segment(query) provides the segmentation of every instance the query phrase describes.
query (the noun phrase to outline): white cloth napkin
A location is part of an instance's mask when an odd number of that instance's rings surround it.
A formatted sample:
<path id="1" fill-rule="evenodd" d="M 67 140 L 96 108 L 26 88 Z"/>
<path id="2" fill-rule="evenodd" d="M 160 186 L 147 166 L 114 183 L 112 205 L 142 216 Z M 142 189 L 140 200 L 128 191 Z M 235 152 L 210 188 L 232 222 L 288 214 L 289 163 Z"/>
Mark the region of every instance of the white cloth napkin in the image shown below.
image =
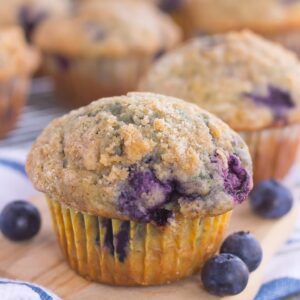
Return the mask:
<path id="1" fill-rule="evenodd" d="M 56 296 L 46 289 L 35 284 L 19 281 L 15 281 L 7 279 L 0 278 L 0 299 L 3 300 L 62 300 Z"/>

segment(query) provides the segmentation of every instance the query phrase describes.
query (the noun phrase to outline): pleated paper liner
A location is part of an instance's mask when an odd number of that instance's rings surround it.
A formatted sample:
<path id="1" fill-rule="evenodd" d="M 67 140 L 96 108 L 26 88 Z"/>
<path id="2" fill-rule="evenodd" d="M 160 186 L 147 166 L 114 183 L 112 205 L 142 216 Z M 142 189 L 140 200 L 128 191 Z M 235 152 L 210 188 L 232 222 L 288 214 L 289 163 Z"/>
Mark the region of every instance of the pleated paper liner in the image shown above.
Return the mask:
<path id="1" fill-rule="evenodd" d="M 186 219 L 177 216 L 176 225 L 160 227 L 147 223 L 109 219 L 78 212 L 62 205 L 58 201 L 48 200 L 49 205 L 52 215 L 54 226 L 60 246 L 72 269 L 82 276 L 93 281 L 115 285 L 131 286 L 136 285 L 154 285 L 168 283 L 188 276 L 198 271 L 206 260 L 218 250 L 231 215 L 231 211 L 215 217 L 207 217 L 191 219 Z"/>
<path id="2" fill-rule="evenodd" d="M 239 132 L 247 144 L 249 148 L 253 163 L 254 177 L 254 182 L 258 182 L 262 180 L 272 178 L 281 180 L 287 175 L 297 158 L 300 140 L 300 124 L 291 125 L 277 128 L 266 129 L 252 132 Z"/>

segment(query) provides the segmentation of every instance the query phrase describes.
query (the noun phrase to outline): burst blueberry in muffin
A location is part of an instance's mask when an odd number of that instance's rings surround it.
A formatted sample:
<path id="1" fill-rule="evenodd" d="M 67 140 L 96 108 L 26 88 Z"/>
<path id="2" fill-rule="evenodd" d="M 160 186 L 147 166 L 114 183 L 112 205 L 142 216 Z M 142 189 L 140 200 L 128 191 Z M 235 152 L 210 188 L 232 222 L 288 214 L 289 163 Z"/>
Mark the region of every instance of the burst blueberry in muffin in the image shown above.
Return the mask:
<path id="1" fill-rule="evenodd" d="M 178 99 L 147 93 L 130 93 L 124 96 L 101 99 L 52 122 L 44 131 L 31 150 L 27 163 L 27 171 L 36 188 L 45 193 L 48 199 L 60 245 L 72 268 L 83 276 L 96 281 L 119 285 L 146 285 L 167 283 L 187 276 L 199 270 L 205 261 L 217 251 L 232 210 L 235 205 L 245 200 L 252 186 L 252 174 L 250 154 L 243 140 L 219 119 L 194 105 Z"/>
<path id="2" fill-rule="evenodd" d="M 53 77 L 57 93 L 61 96 L 62 100 L 70 106 L 78 106 L 89 103 L 101 97 L 119 95 L 136 89 L 137 83 L 140 77 L 154 60 L 161 54 L 174 47 L 180 41 L 180 30 L 169 17 L 161 12 L 154 6 L 140 1 L 130 0 L 121 1 L 117 0 L 103 1 L 94 0 L 83 3 L 74 15 L 67 18 L 53 19 L 44 22 L 37 31 L 34 39 L 37 46 L 43 51 L 46 61 L 46 70 Z"/>
<path id="3" fill-rule="evenodd" d="M 281 179 L 286 175 L 296 159 L 300 134 L 300 64 L 298 60 L 292 53 L 278 45 L 270 42 L 247 31 L 237 33 L 231 33 L 194 39 L 161 59 L 152 67 L 139 87 L 143 90 L 160 93 L 185 99 L 215 114 L 241 134 L 248 145 L 253 160 L 255 181 L 272 178 Z"/>

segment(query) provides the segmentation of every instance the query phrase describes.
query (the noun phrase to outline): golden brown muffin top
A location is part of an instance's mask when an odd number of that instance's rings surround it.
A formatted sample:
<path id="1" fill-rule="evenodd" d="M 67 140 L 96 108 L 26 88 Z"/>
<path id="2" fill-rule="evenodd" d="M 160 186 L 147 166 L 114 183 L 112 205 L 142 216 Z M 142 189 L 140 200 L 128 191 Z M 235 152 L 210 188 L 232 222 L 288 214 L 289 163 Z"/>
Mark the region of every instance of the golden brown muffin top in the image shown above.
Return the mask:
<path id="1" fill-rule="evenodd" d="M 236 130 L 241 131 L 255 130 L 268 127 L 279 126 L 300 121 L 300 64 L 295 55 L 280 46 L 247 31 L 237 33 L 231 33 L 195 39 L 161 58 L 149 71 L 140 86 L 141 90 L 164 94 L 184 99 L 194 103 L 216 115 Z"/>
<path id="2" fill-rule="evenodd" d="M 74 15 L 67 18 L 54 19 L 44 22 L 37 32 L 35 39 L 36 44 L 46 52 L 55 53 L 75 57 L 121 57 L 135 55 L 155 55 L 155 54 L 173 47 L 180 39 L 180 30 L 172 21 L 169 17 L 160 12 L 157 8 L 150 4 L 129 0 L 117 1 L 119 0 L 101 1 L 88 1 L 80 6 L 79 11 Z"/>
<path id="3" fill-rule="evenodd" d="M 38 65 L 39 61 L 39 56 L 37 52 L 31 47 L 26 43 L 23 33 L 21 29 L 17 27 L 11 27 L 7 28 L 0 28 L 0 80 L 8 80 L 14 77 L 23 76 L 28 76 L 33 73 L 36 69 Z"/>
<path id="4" fill-rule="evenodd" d="M 248 28 L 261 33 L 270 33 L 297 27 L 298 28 L 300 25 L 300 2 L 297 0 L 187 0 L 187 5 L 185 6 L 187 17 L 191 20 L 195 29 L 195 34 L 200 33 L 215 33 Z"/>
<path id="5" fill-rule="evenodd" d="M 176 212 L 191 217 L 202 215 L 217 215 L 233 209 L 234 205 L 245 200 L 252 186 L 252 165 L 248 149 L 240 137 L 219 119 L 194 105 L 178 99 L 149 93 L 130 93 L 124 96 L 104 98 L 53 121 L 44 131 L 33 146 L 27 160 L 27 173 L 37 189 L 45 193 L 48 197 L 78 210 L 106 217 L 163 223 L 155 218 L 165 218 L 166 223 Z"/>

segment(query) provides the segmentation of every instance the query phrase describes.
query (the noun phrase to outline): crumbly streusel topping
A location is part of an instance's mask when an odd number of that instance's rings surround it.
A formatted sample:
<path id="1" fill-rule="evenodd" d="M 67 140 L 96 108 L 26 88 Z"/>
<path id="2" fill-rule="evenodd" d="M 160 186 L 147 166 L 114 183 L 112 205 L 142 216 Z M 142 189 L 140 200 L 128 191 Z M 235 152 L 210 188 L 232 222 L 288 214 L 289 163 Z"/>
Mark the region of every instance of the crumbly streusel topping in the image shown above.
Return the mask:
<path id="1" fill-rule="evenodd" d="M 218 116 L 236 130 L 255 130 L 276 125 L 282 125 L 300 121 L 300 63 L 294 55 L 280 46 L 265 40 L 247 31 L 239 33 L 231 33 L 195 39 L 174 51 L 166 55 L 154 65 L 142 83 L 140 89 L 146 91 L 160 93 L 181 98 L 194 103 Z"/>
<path id="2" fill-rule="evenodd" d="M 27 172 L 36 188 L 50 197 L 78 210 L 108 217 L 128 218 L 145 222 L 152 221 L 162 224 L 161 218 L 169 219 L 178 211 L 187 216 L 212 215 L 220 214 L 232 209 L 235 203 L 239 203 L 245 200 L 252 186 L 252 165 L 247 147 L 240 137 L 219 119 L 194 105 L 174 98 L 148 93 L 130 93 L 125 96 L 104 98 L 55 120 L 45 129 L 32 148 L 27 161 Z"/>
<path id="3" fill-rule="evenodd" d="M 0 28 L 0 80 L 6 80 L 16 76 L 24 77 L 30 75 L 38 67 L 39 57 L 36 51 L 27 44 L 25 40 L 22 32 L 20 28 L 14 27 L 7 28 Z"/>
<path id="4" fill-rule="evenodd" d="M 36 44 L 46 52 L 78 57 L 78 56 L 91 57 L 99 56 L 114 57 L 149 54 L 152 55 L 168 49 L 174 46 L 180 39 L 180 30 L 172 21 L 169 17 L 160 12 L 157 8 L 147 3 L 139 2 L 132 0 L 126 0 L 120 1 L 116 0 L 104 1 L 88 1 L 80 7 L 79 11 L 69 18 L 53 19 L 45 22 L 37 32 L 35 39 Z"/>

